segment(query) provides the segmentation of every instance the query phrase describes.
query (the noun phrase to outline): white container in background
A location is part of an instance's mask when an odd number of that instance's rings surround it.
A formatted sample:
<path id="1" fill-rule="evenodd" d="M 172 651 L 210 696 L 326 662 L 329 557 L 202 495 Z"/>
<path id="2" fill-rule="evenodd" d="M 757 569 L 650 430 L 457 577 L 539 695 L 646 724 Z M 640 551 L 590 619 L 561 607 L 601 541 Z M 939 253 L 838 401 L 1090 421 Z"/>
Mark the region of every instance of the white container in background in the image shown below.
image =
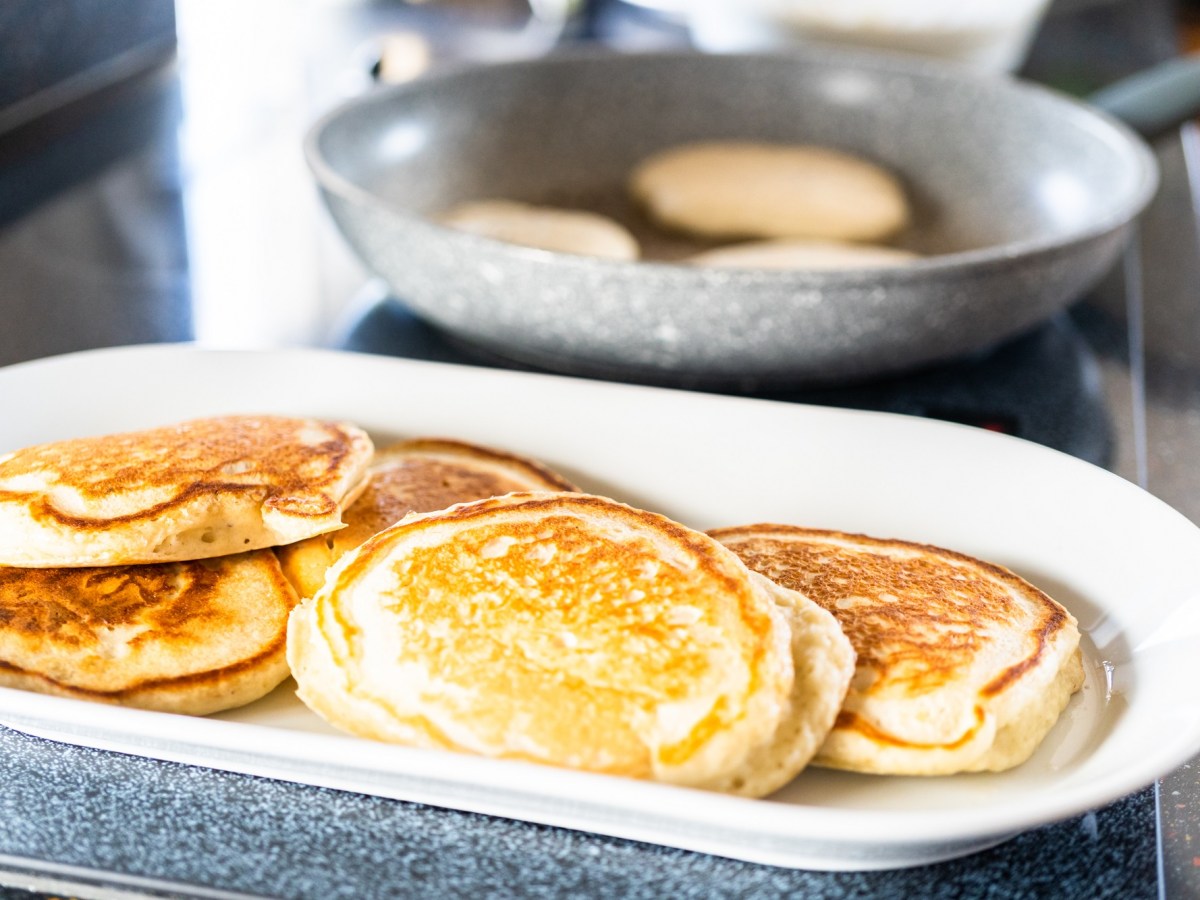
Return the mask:
<path id="1" fill-rule="evenodd" d="M 984 71 L 1005 72 L 1014 70 L 1022 63 L 1050 0 L 814 0 L 692 0 L 683 6 L 694 42 L 699 49 L 715 52 L 778 50 L 814 43 L 893 50 L 953 60 Z"/>

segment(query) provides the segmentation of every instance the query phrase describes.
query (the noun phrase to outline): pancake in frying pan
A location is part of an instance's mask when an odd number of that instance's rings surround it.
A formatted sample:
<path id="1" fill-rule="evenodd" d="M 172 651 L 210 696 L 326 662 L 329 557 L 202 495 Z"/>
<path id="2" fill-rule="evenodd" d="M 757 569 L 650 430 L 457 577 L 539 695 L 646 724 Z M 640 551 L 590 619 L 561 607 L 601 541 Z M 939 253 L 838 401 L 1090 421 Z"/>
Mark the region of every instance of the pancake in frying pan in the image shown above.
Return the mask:
<path id="1" fill-rule="evenodd" d="M 903 186 L 891 172 L 863 158 L 823 146 L 731 140 L 698 142 L 665 148 L 639 163 L 629 178 L 629 192 L 654 222 L 668 229 L 708 238 L 749 239 L 797 238 L 876 243 L 899 232 L 909 221 L 910 210 Z"/>
<path id="2" fill-rule="evenodd" d="M 467 202 L 438 216 L 441 223 L 472 233 L 518 245 L 556 252 L 627 261 L 636 260 L 640 254 L 639 245 L 631 233 L 614 219 L 590 211 L 534 205 L 499 199 Z"/>

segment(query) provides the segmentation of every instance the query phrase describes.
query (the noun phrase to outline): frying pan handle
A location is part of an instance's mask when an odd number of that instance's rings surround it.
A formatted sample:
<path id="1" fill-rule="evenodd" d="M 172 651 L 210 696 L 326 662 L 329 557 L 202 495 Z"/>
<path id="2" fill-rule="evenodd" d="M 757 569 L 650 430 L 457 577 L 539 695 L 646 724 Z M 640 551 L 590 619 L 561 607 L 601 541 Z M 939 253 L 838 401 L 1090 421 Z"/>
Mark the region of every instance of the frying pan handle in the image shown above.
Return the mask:
<path id="1" fill-rule="evenodd" d="M 1098 91 L 1088 98 L 1091 103 L 1123 121 L 1145 137 L 1154 137 L 1176 127 L 1200 113 L 1200 53 L 1172 59 L 1139 73 L 1127 77 Z"/>

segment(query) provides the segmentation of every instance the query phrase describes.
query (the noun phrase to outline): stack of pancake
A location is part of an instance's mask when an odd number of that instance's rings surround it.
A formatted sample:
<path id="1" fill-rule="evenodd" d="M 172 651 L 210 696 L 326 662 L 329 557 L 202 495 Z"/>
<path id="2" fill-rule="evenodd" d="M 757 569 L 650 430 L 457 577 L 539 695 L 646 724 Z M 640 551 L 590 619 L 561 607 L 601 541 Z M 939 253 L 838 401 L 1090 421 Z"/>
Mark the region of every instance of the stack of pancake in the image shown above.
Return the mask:
<path id="1" fill-rule="evenodd" d="M 939 547 L 782 525 L 749 525 L 703 533 L 660 515 L 586 492 L 537 461 L 451 439 L 412 439 L 378 451 L 355 425 L 269 416 L 237 416 L 194 421 L 167 428 L 45 445 L 0 456 L 0 684 L 101 701 L 200 715 L 252 701 L 294 674 L 300 698 L 326 721 L 354 734 L 390 742 L 535 762 L 751 796 L 777 791 L 810 763 L 870 773 L 928 775 L 1010 768 L 1031 756 L 1083 680 L 1078 628 L 1064 608 L 1009 571 Z"/>
<path id="2" fill-rule="evenodd" d="M 407 441 L 376 453 L 369 435 L 355 425 L 276 416 L 230 416 L 190 421 L 169 427 L 40 445 L 0 456 L 0 684 L 54 694 L 179 713 L 205 714 L 242 705 L 267 694 L 288 676 L 285 646 L 287 618 L 295 603 L 322 583 L 325 569 L 342 553 L 414 510 L 438 509 L 459 501 L 522 489 L 573 490 L 573 485 L 533 461 L 461 442 L 431 439 Z"/>
<path id="3" fill-rule="evenodd" d="M 269 547 L 339 528 L 342 510 L 362 489 L 373 446 L 365 433 L 353 425 L 269 416 L 233 416 L 198 420 L 140 432 L 72 440 L 24 449 L 0 457 L 0 684 L 67 696 L 168 711 L 201 714 L 241 705 L 264 695 L 288 676 L 284 643 L 287 618 L 297 599 Z"/>

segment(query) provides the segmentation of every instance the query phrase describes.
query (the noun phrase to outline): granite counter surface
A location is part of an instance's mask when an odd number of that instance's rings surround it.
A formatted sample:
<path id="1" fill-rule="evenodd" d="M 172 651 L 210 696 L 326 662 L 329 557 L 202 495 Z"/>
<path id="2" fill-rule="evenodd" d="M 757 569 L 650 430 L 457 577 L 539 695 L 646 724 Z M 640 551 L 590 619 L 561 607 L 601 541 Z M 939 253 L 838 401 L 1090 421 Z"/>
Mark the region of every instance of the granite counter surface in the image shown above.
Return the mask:
<path id="1" fill-rule="evenodd" d="M 108 889 L 123 888 L 141 896 L 261 896 L 311 899 L 473 896 L 672 898 L 734 898 L 780 896 L 842 900 L 867 897 L 978 898 L 1076 898 L 1136 900 L 1157 896 L 1153 789 L 1147 789 L 1095 812 L 1018 836 L 996 848 L 938 865 L 880 872 L 828 873 L 783 869 L 538 825 L 59 744 L 0 728 L 0 884 L 49 891 L 57 874 L 70 874 L 74 897 L 117 896 Z"/>

